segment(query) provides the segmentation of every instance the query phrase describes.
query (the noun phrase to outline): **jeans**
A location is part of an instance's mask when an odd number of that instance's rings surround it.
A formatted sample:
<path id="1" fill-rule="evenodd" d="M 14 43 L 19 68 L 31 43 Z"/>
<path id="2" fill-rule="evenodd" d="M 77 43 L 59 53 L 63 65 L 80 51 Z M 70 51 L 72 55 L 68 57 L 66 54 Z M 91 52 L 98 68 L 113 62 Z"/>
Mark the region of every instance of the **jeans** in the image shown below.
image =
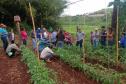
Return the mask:
<path id="1" fill-rule="evenodd" d="M 83 45 L 83 39 L 79 41 L 77 41 L 76 46 L 79 46 L 81 49 Z"/>
<path id="2" fill-rule="evenodd" d="M 102 46 L 106 46 L 106 40 L 101 40 L 101 44 Z"/>
<path id="3" fill-rule="evenodd" d="M 32 38 L 32 41 L 33 49 L 36 49 L 36 42 L 35 38 Z"/>
<path id="4" fill-rule="evenodd" d="M 59 48 L 63 48 L 64 42 L 62 41 L 58 41 L 57 45 Z"/>
<path id="5" fill-rule="evenodd" d="M 96 38 L 93 42 L 93 44 L 94 48 L 98 47 L 99 40 L 97 39 Z"/>
<path id="6" fill-rule="evenodd" d="M 8 42 L 7 37 L 1 37 L 2 43 L 3 41 L 3 47 L 5 51 L 8 46 Z"/>

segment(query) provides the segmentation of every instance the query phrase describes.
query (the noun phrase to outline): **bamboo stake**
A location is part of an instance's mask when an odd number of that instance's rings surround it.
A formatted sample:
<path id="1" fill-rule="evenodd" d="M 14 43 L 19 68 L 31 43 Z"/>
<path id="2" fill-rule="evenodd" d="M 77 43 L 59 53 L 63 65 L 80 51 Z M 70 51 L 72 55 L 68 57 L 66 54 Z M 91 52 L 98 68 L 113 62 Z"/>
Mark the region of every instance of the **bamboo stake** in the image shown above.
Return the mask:
<path id="1" fill-rule="evenodd" d="M 118 22 L 119 18 L 118 20 L 119 8 L 119 6 L 117 6 L 117 18 L 116 31 L 116 62 L 118 67 L 119 61 L 119 50 L 118 37 L 118 32 L 119 26 Z"/>
<path id="2" fill-rule="evenodd" d="M 83 62 L 85 63 L 86 59 L 85 61 L 86 57 L 85 46 L 86 37 L 84 35 L 83 44 L 83 60 L 84 58 Z M 85 14 L 84 17 L 84 28 L 86 24 L 85 23 Z"/>
<path id="3" fill-rule="evenodd" d="M 38 48 L 38 44 L 36 36 L 35 28 L 35 24 L 33 16 L 32 10 L 30 2 L 29 3 L 30 13 L 32 20 L 33 29 L 36 42 L 37 53 L 38 61 L 39 59 L 39 53 Z"/>
<path id="4" fill-rule="evenodd" d="M 20 46 L 22 41 L 21 38 L 20 27 L 20 23 L 18 22 L 16 22 L 16 26 L 18 30 L 19 35 L 18 33 L 19 37 L 19 41 L 18 39 L 19 42 L 18 42 Z"/>
<path id="5" fill-rule="evenodd" d="M 83 61 L 85 64 L 86 59 L 85 61 L 86 57 L 85 48 L 85 43 L 86 39 L 84 37 L 83 42 Z"/>

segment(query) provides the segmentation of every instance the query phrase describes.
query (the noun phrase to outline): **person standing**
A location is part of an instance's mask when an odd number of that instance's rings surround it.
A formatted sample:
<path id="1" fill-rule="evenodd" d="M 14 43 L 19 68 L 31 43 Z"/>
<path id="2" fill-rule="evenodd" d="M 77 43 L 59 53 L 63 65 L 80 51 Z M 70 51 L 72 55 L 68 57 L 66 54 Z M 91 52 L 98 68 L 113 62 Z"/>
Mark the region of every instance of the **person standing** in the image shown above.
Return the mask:
<path id="1" fill-rule="evenodd" d="M 124 48 L 126 48 L 126 34 L 124 33 L 123 32 L 121 38 L 119 42 L 121 47 Z"/>
<path id="2" fill-rule="evenodd" d="M 13 31 L 13 29 L 11 29 L 11 31 L 8 36 L 10 43 L 15 40 L 15 35 Z"/>
<path id="3" fill-rule="evenodd" d="M 57 34 L 56 30 L 54 30 L 51 35 L 51 41 L 54 46 L 56 46 L 57 38 L 56 39 Z"/>
<path id="4" fill-rule="evenodd" d="M 36 32 L 36 36 L 38 41 L 41 39 L 41 33 L 44 31 L 40 28 L 37 28 Z"/>
<path id="5" fill-rule="evenodd" d="M 32 30 L 31 35 L 32 41 L 33 49 L 36 53 L 37 48 L 36 43 L 37 40 L 35 38 L 34 30 Z"/>
<path id="6" fill-rule="evenodd" d="M 3 43 L 3 47 L 5 51 L 8 45 L 8 33 L 6 29 L 5 30 L 6 27 L 7 26 L 1 23 L 0 26 L 0 33 L 1 39 Z"/>
<path id="7" fill-rule="evenodd" d="M 77 33 L 76 38 L 77 39 L 76 46 L 79 46 L 81 49 L 83 45 L 83 42 L 85 35 L 81 30 L 82 29 L 77 29 Z"/>
<path id="8" fill-rule="evenodd" d="M 92 46 L 93 46 L 93 42 L 94 34 L 91 30 L 90 35 L 90 41 Z"/>
<path id="9" fill-rule="evenodd" d="M 110 27 L 107 35 L 108 39 L 108 45 L 111 46 L 113 45 L 114 41 L 114 37 L 113 32 L 111 28 Z"/>
<path id="10" fill-rule="evenodd" d="M 104 26 L 102 26 L 101 37 L 101 44 L 102 46 L 106 46 L 106 42 L 107 34 Z"/>
<path id="11" fill-rule="evenodd" d="M 98 47 L 99 39 L 99 35 L 100 37 L 98 29 L 96 28 L 94 33 L 93 44 L 94 48 L 97 48 Z"/>
<path id="12" fill-rule="evenodd" d="M 21 32 L 21 36 L 23 44 L 26 45 L 27 45 L 27 40 L 28 38 L 27 33 L 25 29 L 26 28 L 22 28 Z"/>
<path id="13" fill-rule="evenodd" d="M 64 41 L 65 37 L 63 31 L 64 30 L 60 30 L 58 34 L 57 35 L 57 46 L 60 48 L 62 48 L 64 44 Z"/>

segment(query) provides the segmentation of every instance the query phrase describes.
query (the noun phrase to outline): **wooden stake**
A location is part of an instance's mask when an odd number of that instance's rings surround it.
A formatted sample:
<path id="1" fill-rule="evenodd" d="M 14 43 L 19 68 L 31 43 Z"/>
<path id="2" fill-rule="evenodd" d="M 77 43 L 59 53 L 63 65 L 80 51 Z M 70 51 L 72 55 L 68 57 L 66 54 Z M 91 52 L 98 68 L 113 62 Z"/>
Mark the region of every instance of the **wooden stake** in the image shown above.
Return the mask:
<path id="1" fill-rule="evenodd" d="M 37 53 L 38 59 L 39 61 L 39 56 L 38 45 L 36 35 L 35 28 L 35 24 L 32 12 L 32 10 L 30 2 L 29 3 L 30 13 L 32 20 L 33 28 L 35 37 L 36 43 Z"/>
<path id="2" fill-rule="evenodd" d="M 20 28 L 20 23 L 18 22 L 16 22 L 16 26 L 18 30 L 19 39 L 18 42 L 19 40 L 18 44 L 21 45 L 22 40 L 21 39 Z"/>
<path id="3" fill-rule="evenodd" d="M 85 43 L 86 39 L 84 37 L 83 42 L 83 62 L 85 63 L 86 56 L 85 49 Z"/>
<path id="4" fill-rule="evenodd" d="M 118 37 L 118 32 L 119 26 L 118 22 L 119 18 L 118 20 L 119 8 L 119 6 L 117 6 L 117 19 L 116 32 L 116 62 L 118 67 L 119 61 L 119 50 Z"/>

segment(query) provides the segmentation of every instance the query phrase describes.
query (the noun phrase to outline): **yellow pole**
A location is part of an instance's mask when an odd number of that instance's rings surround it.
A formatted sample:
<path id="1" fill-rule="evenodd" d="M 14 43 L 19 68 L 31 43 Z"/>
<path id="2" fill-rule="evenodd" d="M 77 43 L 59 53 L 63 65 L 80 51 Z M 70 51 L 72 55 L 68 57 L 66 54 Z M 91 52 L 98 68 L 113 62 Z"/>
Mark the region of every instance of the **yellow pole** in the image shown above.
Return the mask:
<path id="1" fill-rule="evenodd" d="M 118 67 L 119 61 L 119 50 L 118 37 L 118 33 L 119 25 L 118 27 L 119 23 L 118 25 L 119 17 L 118 19 L 119 11 L 119 6 L 117 6 L 117 18 L 116 31 L 116 62 Z"/>
<path id="2" fill-rule="evenodd" d="M 32 20 L 33 28 L 35 37 L 36 43 L 37 53 L 38 59 L 39 61 L 39 56 L 38 45 L 36 35 L 35 28 L 35 24 L 32 12 L 32 10 L 30 2 L 29 3 L 30 13 Z"/>

